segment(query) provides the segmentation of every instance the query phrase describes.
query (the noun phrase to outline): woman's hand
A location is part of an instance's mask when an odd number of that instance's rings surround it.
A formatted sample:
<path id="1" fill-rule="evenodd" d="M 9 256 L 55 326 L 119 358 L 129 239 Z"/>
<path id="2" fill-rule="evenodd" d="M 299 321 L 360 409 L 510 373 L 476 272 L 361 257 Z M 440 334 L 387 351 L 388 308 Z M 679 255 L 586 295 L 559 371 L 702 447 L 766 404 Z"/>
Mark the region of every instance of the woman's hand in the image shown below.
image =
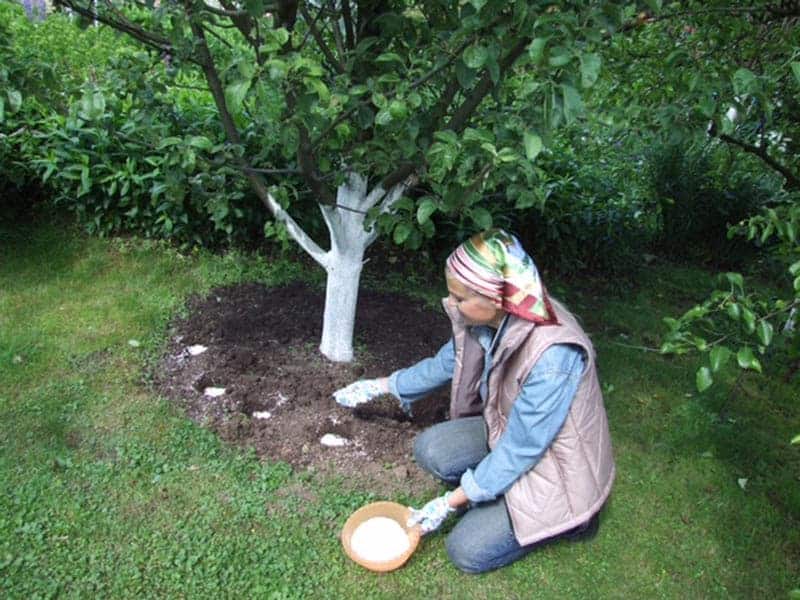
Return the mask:
<path id="1" fill-rule="evenodd" d="M 460 487 L 455 490 L 446 493 L 442 496 L 436 498 L 430 501 L 420 509 L 411 508 L 411 515 L 407 522 L 407 527 L 420 526 L 420 530 L 423 535 L 438 529 L 450 514 L 454 513 L 458 507 L 467 502 L 467 498 Z"/>
<path id="2" fill-rule="evenodd" d="M 341 389 L 334 392 L 333 396 L 337 403 L 348 408 L 352 408 L 364 403 L 368 402 L 378 397 L 389 393 L 388 378 L 381 378 L 377 379 L 369 379 L 357 381 Z"/>

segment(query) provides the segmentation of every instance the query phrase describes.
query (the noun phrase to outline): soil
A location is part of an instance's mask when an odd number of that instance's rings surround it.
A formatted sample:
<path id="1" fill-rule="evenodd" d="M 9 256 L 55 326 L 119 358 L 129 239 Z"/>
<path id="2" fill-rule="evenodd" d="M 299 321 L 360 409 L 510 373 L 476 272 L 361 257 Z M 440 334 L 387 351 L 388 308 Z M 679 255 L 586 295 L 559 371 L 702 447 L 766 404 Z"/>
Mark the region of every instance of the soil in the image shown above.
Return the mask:
<path id="1" fill-rule="evenodd" d="M 362 291 L 359 297 L 355 333 L 356 361 L 346 364 L 327 361 L 318 351 L 324 302 L 323 294 L 300 283 L 277 289 L 253 283 L 215 289 L 206 297 L 189 300 L 187 317 L 173 321 L 168 349 L 157 368 L 156 383 L 161 393 L 178 403 L 192 420 L 215 431 L 225 441 L 253 449 L 263 458 L 284 461 L 296 468 L 345 477 L 350 483 L 387 497 L 398 492 L 414 493 L 433 487 L 432 479 L 413 464 L 412 447 L 414 436 L 423 429 L 446 418 L 449 392 L 446 388 L 414 404 L 413 417 L 407 417 L 394 397 L 386 396 L 351 410 L 340 406 L 332 399 L 332 392 L 358 379 L 384 376 L 434 354 L 451 334 L 449 321 L 443 311 L 432 310 L 417 300 L 387 292 Z M 319 441 L 327 433 L 347 439 L 346 446 L 325 446 Z M 213 398 L 203 393 L 207 387 L 225 388 L 225 393 Z M 187 348 L 197 344 L 208 347 L 205 352 L 193 356 Z"/>

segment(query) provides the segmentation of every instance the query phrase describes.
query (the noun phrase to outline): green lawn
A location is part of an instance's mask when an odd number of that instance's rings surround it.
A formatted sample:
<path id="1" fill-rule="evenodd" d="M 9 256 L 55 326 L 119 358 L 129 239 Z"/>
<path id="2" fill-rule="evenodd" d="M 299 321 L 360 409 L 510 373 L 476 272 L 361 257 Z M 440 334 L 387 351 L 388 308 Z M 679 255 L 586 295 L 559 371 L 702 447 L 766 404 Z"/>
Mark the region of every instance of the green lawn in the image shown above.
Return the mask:
<path id="1" fill-rule="evenodd" d="M 800 451 L 787 443 L 800 429 L 800 412 L 794 391 L 773 377 L 746 376 L 737 387 L 715 386 L 703 397 L 694 392 L 694 358 L 668 358 L 635 347 L 657 347 L 663 314 L 678 312 L 702 297 L 708 277 L 700 271 L 663 267 L 651 269 L 635 290 L 613 299 L 576 287 L 565 300 L 582 317 L 596 342 L 619 474 L 597 538 L 588 543 L 552 545 L 505 569 L 482 576 L 461 575 L 447 560 L 441 534 L 428 537 L 404 569 L 383 576 L 365 571 L 345 558 L 336 535 L 350 513 L 372 497 L 371 492 L 264 461 L 221 444 L 212 434 L 192 424 L 146 386 L 147 374 L 165 341 L 167 324 L 189 295 L 223 283 L 252 278 L 277 285 L 301 270 L 291 263 L 238 255 L 184 254 L 152 242 L 90 239 L 54 226 L 0 229 L 0 596 L 13 598 L 62 597 L 457 598 L 781 598 L 800 585 Z M 422 501 L 413 489 L 396 501 Z"/>

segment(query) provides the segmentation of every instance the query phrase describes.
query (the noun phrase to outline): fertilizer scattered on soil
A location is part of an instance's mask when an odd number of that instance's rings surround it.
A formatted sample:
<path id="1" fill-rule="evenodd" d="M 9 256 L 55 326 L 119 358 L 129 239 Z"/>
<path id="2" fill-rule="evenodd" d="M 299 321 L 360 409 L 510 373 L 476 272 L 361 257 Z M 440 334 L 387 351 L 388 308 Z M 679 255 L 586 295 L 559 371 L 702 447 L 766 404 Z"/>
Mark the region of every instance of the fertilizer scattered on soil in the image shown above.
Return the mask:
<path id="1" fill-rule="evenodd" d="M 252 417 L 255 419 L 268 419 L 272 416 L 271 412 L 267 411 L 256 411 L 252 413 Z"/>
<path id="2" fill-rule="evenodd" d="M 217 397 L 222 396 L 226 392 L 225 388 L 215 387 L 206 387 L 204 390 L 204 395 L 210 397 Z"/>
<path id="3" fill-rule="evenodd" d="M 188 347 L 187 349 L 190 355 L 195 356 L 199 355 L 203 353 L 207 350 L 207 347 L 199 344 L 193 345 Z"/>
<path id="4" fill-rule="evenodd" d="M 344 476 L 348 484 L 384 497 L 411 490 L 422 496 L 436 493 L 436 482 L 413 462 L 413 439 L 421 430 L 445 419 L 450 395 L 447 387 L 414 404 L 413 416 L 405 415 L 395 398 L 387 396 L 352 409 L 339 406 L 332 397 L 333 392 L 359 379 L 380 377 L 433 355 L 453 335 L 449 320 L 440 307 L 429 308 L 419 301 L 396 293 L 362 290 L 359 295 L 355 334 L 357 357 L 352 363 L 330 363 L 318 352 L 325 292 L 298 283 L 276 288 L 250 283 L 214 289 L 209 296 L 190 299 L 185 316 L 176 318 L 171 325 L 169 346 L 152 376 L 160 393 L 172 400 L 195 422 L 212 430 L 229 443 L 254 449 L 260 458 L 287 462 L 297 470 Z M 328 432 L 349 440 L 349 445 L 331 448 L 320 444 L 320 438 Z M 214 397 L 204 394 L 207 387 L 225 388 L 224 394 Z M 203 344 L 207 351 L 193 357 L 187 348 Z"/>
<path id="5" fill-rule="evenodd" d="M 351 442 L 347 439 L 342 437 L 335 434 L 327 433 L 321 437 L 320 442 L 322 445 L 332 447 L 339 447 L 348 445 Z"/>
<path id="6" fill-rule="evenodd" d="M 373 517 L 360 524 L 353 532 L 350 543 L 352 550 L 363 559 L 378 562 L 385 562 L 396 558 L 408 550 L 410 544 L 408 536 L 400 524 L 393 519 L 386 517 Z"/>

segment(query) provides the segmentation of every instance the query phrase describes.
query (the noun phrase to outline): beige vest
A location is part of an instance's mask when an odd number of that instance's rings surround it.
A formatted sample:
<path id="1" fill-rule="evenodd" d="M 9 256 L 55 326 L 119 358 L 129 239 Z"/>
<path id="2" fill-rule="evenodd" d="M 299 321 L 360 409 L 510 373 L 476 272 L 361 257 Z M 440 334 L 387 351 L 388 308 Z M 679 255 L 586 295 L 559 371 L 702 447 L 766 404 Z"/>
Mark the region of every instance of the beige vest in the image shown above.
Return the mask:
<path id="1" fill-rule="evenodd" d="M 483 413 L 487 426 L 489 447 L 494 448 L 506 426 L 508 415 L 529 373 L 544 351 L 553 344 L 573 344 L 583 348 L 586 356 L 585 369 L 563 427 L 538 463 L 516 481 L 506 492 L 505 499 L 517 541 L 523 546 L 561 533 L 586 522 L 600 509 L 610 493 L 615 473 L 609 429 L 595 366 L 595 354 L 592 344 L 572 314 L 557 301 L 552 302 L 559 324 L 539 326 L 511 315 L 493 358 L 493 364 L 488 383 L 488 397 L 484 408 L 478 393 L 483 367 L 483 347 L 468 333 L 462 315 L 445 300 L 443 304 L 453 324 L 455 347 L 455 365 L 452 383 L 450 419 Z"/>

